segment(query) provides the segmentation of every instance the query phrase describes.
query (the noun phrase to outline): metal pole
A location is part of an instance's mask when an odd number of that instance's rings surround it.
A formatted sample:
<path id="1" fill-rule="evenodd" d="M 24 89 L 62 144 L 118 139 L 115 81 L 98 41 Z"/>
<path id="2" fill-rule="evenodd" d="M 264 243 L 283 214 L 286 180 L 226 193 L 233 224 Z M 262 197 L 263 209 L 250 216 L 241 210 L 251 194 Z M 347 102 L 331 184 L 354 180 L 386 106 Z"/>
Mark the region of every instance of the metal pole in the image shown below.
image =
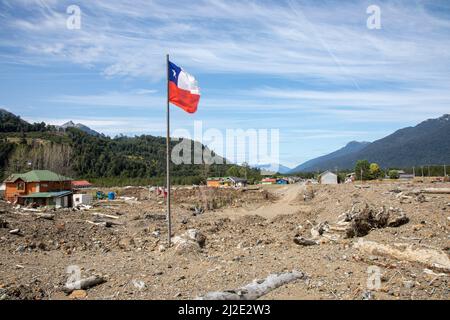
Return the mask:
<path id="1" fill-rule="evenodd" d="M 446 166 L 444 163 L 444 176 L 445 178 L 447 174 L 446 173 Z"/>
<path id="2" fill-rule="evenodd" d="M 167 101 L 166 116 L 167 124 L 166 147 L 166 179 L 167 196 L 166 200 L 167 206 L 167 213 L 168 235 L 168 245 L 170 248 L 171 242 L 171 206 L 170 201 L 171 197 L 170 188 L 170 121 L 169 98 L 169 53 L 166 57 L 167 85 Z"/>

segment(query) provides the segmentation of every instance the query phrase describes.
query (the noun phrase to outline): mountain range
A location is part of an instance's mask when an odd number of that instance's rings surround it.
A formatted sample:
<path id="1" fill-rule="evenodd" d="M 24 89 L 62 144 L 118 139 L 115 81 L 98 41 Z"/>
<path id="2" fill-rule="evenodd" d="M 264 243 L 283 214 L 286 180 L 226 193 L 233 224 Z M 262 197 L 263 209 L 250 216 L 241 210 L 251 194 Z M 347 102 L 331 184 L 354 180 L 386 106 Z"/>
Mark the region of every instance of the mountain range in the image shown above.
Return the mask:
<path id="1" fill-rule="evenodd" d="M 60 126 L 57 126 L 55 127 L 59 128 L 66 130 L 68 128 L 76 128 L 90 135 L 95 136 L 100 136 L 102 135 L 98 132 L 80 123 L 75 124 L 73 121 L 69 121 Z"/>
<path id="2" fill-rule="evenodd" d="M 408 127 L 400 129 L 389 135 L 373 142 L 360 142 L 354 141 L 350 142 L 344 147 L 327 155 L 312 159 L 301 164 L 290 171 L 290 173 L 341 169 L 350 169 L 354 168 L 356 161 L 362 159 L 366 159 L 370 162 L 375 162 L 384 168 L 395 167 L 399 168 L 426 165 L 450 164 L 450 115 L 446 114 L 441 117 L 424 121 L 413 127 Z"/>
<path id="3" fill-rule="evenodd" d="M 275 164 L 266 164 L 254 165 L 251 167 L 257 167 L 255 168 L 261 169 L 261 174 L 266 175 L 271 175 L 276 173 L 285 174 L 289 173 L 292 169 L 286 166 L 279 164 L 273 163 Z"/>

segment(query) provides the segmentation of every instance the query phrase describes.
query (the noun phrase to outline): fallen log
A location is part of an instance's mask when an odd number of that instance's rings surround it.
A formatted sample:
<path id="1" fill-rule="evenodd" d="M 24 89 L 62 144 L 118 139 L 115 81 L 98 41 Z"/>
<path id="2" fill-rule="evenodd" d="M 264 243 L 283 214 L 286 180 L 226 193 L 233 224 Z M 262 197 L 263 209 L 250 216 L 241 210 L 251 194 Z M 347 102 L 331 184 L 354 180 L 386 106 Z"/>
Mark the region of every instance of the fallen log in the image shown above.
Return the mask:
<path id="1" fill-rule="evenodd" d="M 64 292 L 68 294 L 75 290 L 80 290 L 80 289 L 84 290 L 103 283 L 107 281 L 102 277 L 96 276 L 92 276 L 90 277 L 72 282 L 70 282 L 66 283 L 63 289 Z"/>
<path id="2" fill-rule="evenodd" d="M 38 213 L 34 214 L 39 218 L 42 218 L 48 220 L 53 220 L 55 216 L 54 214 L 46 213 Z"/>
<path id="3" fill-rule="evenodd" d="M 21 231 L 20 229 L 13 229 L 9 231 L 10 234 L 19 235 Z"/>
<path id="4" fill-rule="evenodd" d="M 87 222 L 94 225 L 108 228 L 111 227 L 112 227 L 112 223 L 110 222 L 105 221 L 101 222 L 95 222 L 87 220 L 85 221 Z"/>
<path id="5" fill-rule="evenodd" d="M 122 225 L 124 224 L 118 223 L 117 223 L 109 221 L 98 221 L 96 222 L 88 220 L 84 220 L 88 223 L 98 226 L 104 227 L 108 227 L 108 228 L 113 226 L 114 225 Z"/>
<path id="6" fill-rule="evenodd" d="M 358 239 L 360 240 L 353 245 L 358 249 L 368 254 L 384 256 L 390 257 L 398 260 L 419 263 L 428 267 L 429 268 L 450 273 L 450 260 L 447 254 L 444 251 L 427 248 L 413 248 L 412 245 L 404 244 L 394 244 L 395 247 L 371 241 L 365 241 L 362 239 Z"/>
<path id="7" fill-rule="evenodd" d="M 212 292 L 207 293 L 204 295 L 196 298 L 200 300 L 254 300 L 285 284 L 292 282 L 298 279 L 303 279 L 307 276 L 302 272 L 294 270 L 291 272 L 276 274 L 271 274 L 265 279 L 257 279 L 250 283 L 238 289 L 222 291 Z"/>
<path id="8" fill-rule="evenodd" d="M 119 219 L 119 218 L 120 217 L 111 215 L 95 212 L 91 212 L 92 215 L 104 218 Z"/>
<path id="9" fill-rule="evenodd" d="M 319 243 L 316 241 L 311 239 L 307 239 L 299 236 L 295 236 L 293 242 L 299 245 L 307 246 L 316 245 Z"/>
<path id="10" fill-rule="evenodd" d="M 420 193 L 433 194 L 450 194 L 450 188 L 425 188 L 420 190 Z"/>

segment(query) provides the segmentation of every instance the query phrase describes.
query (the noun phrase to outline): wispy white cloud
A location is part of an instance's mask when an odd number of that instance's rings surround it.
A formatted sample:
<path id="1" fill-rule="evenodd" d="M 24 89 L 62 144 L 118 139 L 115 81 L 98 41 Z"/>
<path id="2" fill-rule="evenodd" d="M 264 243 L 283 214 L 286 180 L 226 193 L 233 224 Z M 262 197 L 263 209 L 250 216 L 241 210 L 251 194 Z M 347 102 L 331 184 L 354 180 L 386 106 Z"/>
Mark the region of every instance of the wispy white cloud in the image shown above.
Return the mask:
<path id="1" fill-rule="evenodd" d="M 374 1 L 267 1 L 207 0 L 192 1 L 158 0 L 135 0 L 132 4 L 118 0 L 80 2 L 82 17 L 81 30 L 67 30 L 66 25 L 66 8 L 74 2 L 67 0 L 3 0 L 0 4 L 0 58 L 3 64 L 28 65 L 80 71 L 80 67 L 104 76 L 108 80 L 151 80 L 155 86 L 139 84 L 138 89 L 122 85 L 85 90 L 55 92 L 39 101 L 56 106 L 69 106 L 83 111 L 96 107 L 115 111 L 136 108 L 155 110 L 165 104 L 164 93 L 153 89 L 165 76 L 165 53 L 169 52 L 175 60 L 193 74 L 212 79 L 213 74 L 220 81 L 207 83 L 212 87 L 202 91 L 200 115 L 204 110 L 209 110 L 208 125 L 222 129 L 233 126 L 279 126 L 286 130 L 283 141 L 293 141 L 306 159 L 324 150 L 343 143 L 345 139 L 374 138 L 382 133 L 369 130 L 367 134 L 361 128 L 325 131 L 339 123 L 342 127 L 369 125 L 376 127 L 382 124 L 403 126 L 448 112 L 450 99 L 450 7 L 443 1 L 378 1 L 382 15 L 382 30 L 367 30 L 366 25 L 366 8 Z M 77 120 L 105 133 L 164 132 L 160 118 L 137 119 L 126 116 L 124 120 L 84 117 Z M 294 128 L 304 129 L 313 122 L 319 132 L 291 132 Z M 230 76 L 247 80 L 229 81 L 222 89 L 220 79 Z M 315 139 L 335 141 L 319 148 Z M 217 118 L 216 113 L 228 109 L 229 115 Z M 174 125 L 190 125 L 175 117 Z"/>
<path id="2" fill-rule="evenodd" d="M 164 77 L 162 52 L 170 52 L 185 65 L 202 72 L 273 74 L 289 77 L 307 77 L 345 82 L 379 79 L 390 80 L 400 80 L 408 77 L 410 81 L 446 77 L 444 71 L 449 69 L 449 23 L 424 8 L 424 2 L 413 4 L 384 2 L 380 5 L 382 9 L 382 29 L 377 31 L 368 30 L 365 25 L 367 1 L 356 5 L 348 3 L 287 2 L 227 1 L 220 0 L 191 2 L 175 5 L 166 1 L 134 1 L 132 6 L 121 1 L 107 1 L 85 2 L 80 5 L 83 12 L 81 30 L 66 30 L 65 25 L 66 14 L 64 10 L 70 1 L 49 2 L 27 18 L 17 17 L 10 11 L 10 17 L 2 22 L 2 26 L 19 32 L 22 37 L 15 44 L 22 54 L 54 59 L 83 64 L 97 64 L 103 66 L 104 75 L 111 76 Z M 21 3 L 28 8 L 34 3 L 42 2 L 25 1 Z M 425 26 L 423 30 L 416 25 Z"/>

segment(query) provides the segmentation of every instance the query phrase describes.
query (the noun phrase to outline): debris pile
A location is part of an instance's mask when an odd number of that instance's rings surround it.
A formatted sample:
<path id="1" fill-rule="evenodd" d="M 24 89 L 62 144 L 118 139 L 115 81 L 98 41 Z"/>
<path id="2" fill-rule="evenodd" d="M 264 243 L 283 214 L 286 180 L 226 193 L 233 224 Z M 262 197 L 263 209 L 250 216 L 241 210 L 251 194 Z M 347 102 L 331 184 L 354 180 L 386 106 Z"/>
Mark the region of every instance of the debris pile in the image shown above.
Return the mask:
<path id="1" fill-rule="evenodd" d="M 361 206 L 353 205 L 350 211 L 345 213 L 344 219 L 337 223 L 341 226 L 346 226 L 345 232 L 347 238 L 360 237 L 367 235 L 372 229 L 390 227 L 398 227 L 409 222 L 409 219 L 400 209 L 391 207 L 387 210 L 384 206 L 377 210 L 372 206 L 366 203 Z"/>

